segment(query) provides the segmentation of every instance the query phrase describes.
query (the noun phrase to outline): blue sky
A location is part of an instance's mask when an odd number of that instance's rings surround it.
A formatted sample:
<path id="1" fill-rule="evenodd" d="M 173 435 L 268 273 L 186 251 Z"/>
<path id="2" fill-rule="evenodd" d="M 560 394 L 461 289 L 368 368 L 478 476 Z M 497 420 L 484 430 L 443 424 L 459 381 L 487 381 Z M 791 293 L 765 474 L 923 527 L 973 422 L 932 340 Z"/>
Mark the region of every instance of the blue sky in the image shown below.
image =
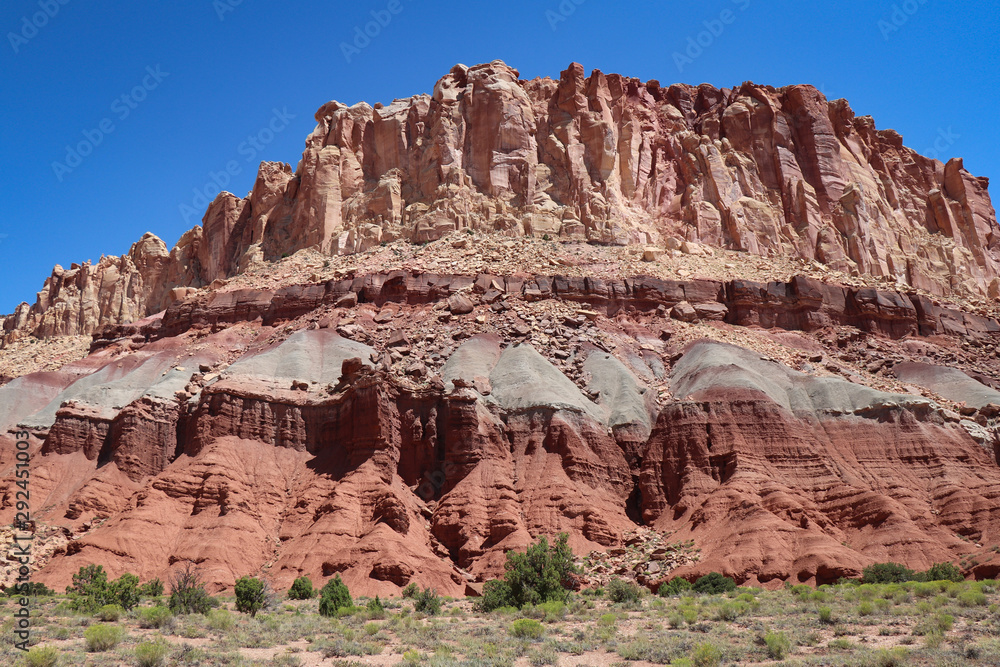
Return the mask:
<path id="1" fill-rule="evenodd" d="M 523 78 L 558 74 L 569 62 L 644 79 L 732 86 L 748 80 L 776 86 L 811 82 L 832 98 L 847 97 L 857 114 L 874 116 L 878 128 L 894 128 L 920 153 L 940 149 L 940 159 L 961 156 L 971 173 L 1000 179 L 1000 57 L 1000 10 L 994 0 L 947 3 L 940 0 L 805 2 L 798 0 L 719 0 L 630 4 L 600 0 L 482 3 L 409 0 L 267 2 L 263 0 L 175 0 L 165 3 L 64 0 L 7 0 L 0 11 L 0 194 L 5 212 L 0 221 L 0 313 L 10 313 L 19 301 L 32 301 L 52 267 L 124 252 L 148 230 L 172 245 L 182 232 L 201 221 L 197 188 L 214 198 L 229 162 L 239 166 L 225 189 L 244 195 L 252 186 L 260 160 L 298 161 L 316 109 L 327 100 L 383 102 L 431 90 L 435 81 L 459 61 L 468 65 L 500 59 L 518 68 Z M 343 49 L 374 16 L 386 23 L 363 49 Z M 85 155 L 68 154 L 83 141 Z M 698 37 L 705 46 L 685 52 Z"/>

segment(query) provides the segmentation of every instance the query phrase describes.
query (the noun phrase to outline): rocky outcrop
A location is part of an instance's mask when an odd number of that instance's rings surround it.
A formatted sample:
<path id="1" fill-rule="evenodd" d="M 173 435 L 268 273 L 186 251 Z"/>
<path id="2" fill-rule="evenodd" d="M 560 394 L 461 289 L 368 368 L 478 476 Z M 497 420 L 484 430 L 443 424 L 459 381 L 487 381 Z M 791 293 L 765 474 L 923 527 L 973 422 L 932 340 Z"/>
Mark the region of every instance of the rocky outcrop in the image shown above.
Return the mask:
<path id="1" fill-rule="evenodd" d="M 185 234 L 171 252 L 149 233 L 124 256 L 54 271 L 32 307 L 24 304 L 2 322 L 6 338 L 92 333 L 99 326 L 132 322 L 158 312 L 189 291 L 306 247 L 330 254 L 356 253 L 399 238 L 421 243 L 464 229 L 612 244 L 678 245 L 683 241 L 768 256 L 780 254 L 815 260 L 840 271 L 884 278 L 935 295 L 996 292 L 1000 242 L 987 179 L 972 177 L 958 158 L 945 164 L 917 155 L 894 130 L 877 130 L 871 117 L 857 117 L 845 100 L 828 101 L 813 87 L 801 85 L 778 89 L 746 83 L 734 88 L 659 84 L 571 65 L 558 77 L 522 81 L 516 69 L 498 61 L 471 67 L 457 65 L 426 94 L 396 100 L 389 106 L 330 102 L 321 107 L 298 166 L 263 162 L 250 195 L 242 199 L 223 192 L 208 206 L 201 225 Z"/>
<path id="2" fill-rule="evenodd" d="M 502 571 L 505 550 L 523 548 L 538 536 L 566 532 L 576 553 L 619 549 L 640 524 L 698 545 L 702 560 L 680 559 L 676 571 L 643 576 L 654 587 L 660 577 L 717 570 L 750 582 L 805 581 L 821 583 L 856 574 L 871 561 L 896 560 L 918 567 L 972 553 L 973 544 L 997 541 L 1000 474 L 990 442 L 976 440 L 956 414 L 922 397 L 880 392 L 840 379 L 803 374 L 734 346 L 704 342 L 675 352 L 664 346 L 665 299 L 726 297 L 734 286 L 719 283 L 662 285 L 646 281 L 582 285 L 564 279 L 471 277 L 413 282 L 414 276 L 370 276 L 350 282 L 357 306 L 337 307 L 326 301 L 326 286 L 303 290 L 306 314 L 295 320 L 268 317 L 272 305 L 296 314 L 295 293 L 246 295 L 257 309 L 242 308 L 240 299 L 196 300 L 212 314 L 165 337 L 159 329 L 107 342 L 74 369 L 22 378 L 0 388 L 4 428 L 26 428 L 32 447 L 32 496 L 37 499 L 39 521 L 63 527 L 71 539 L 48 558 L 38 580 L 63 587 L 82 563 L 100 563 L 111 572 L 166 577 L 178 561 L 197 562 L 215 589 L 227 588 L 242 574 L 263 569 L 279 588 L 305 573 L 317 581 L 339 573 L 357 592 L 392 596 L 411 582 L 455 595 Z M 521 286 L 507 301 L 540 308 L 566 294 L 568 330 L 587 331 L 565 360 L 559 348 L 535 347 L 506 326 L 468 337 L 468 323 L 492 311 L 475 285 L 494 289 Z M 816 297 L 799 304 L 789 296 L 809 291 L 782 284 L 740 294 L 771 294 L 769 317 L 835 322 L 837 301 Z M 445 309 L 452 285 L 463 285 L 475 308 L 464 316 Z M 423 330 L 460 344 L 422 354 Z M 10 476 L 0 487 L 0 520 L 13 511 Z M 4 436 L 0 467 L 13 465 L 13 441 Z M 893 341 L 889 324 L 870 328 L 872 340 Z M 929 354 L 913 318 L 910 347 Z M 737 318 L 752 312 L 745 301 L 727 308 Z M 593 335 L 599 324 L 617 332 L 611 340 Z"/>
<path id="3" fill-rule="evenodd" d="M 972 542 L 995 539 L 999 471 L 991 457 L 959 424 L 948 423 L 922 398 L 884 394 L 838 379 L 817 379 L 786 369 L 732 346 L 704 343 L 693 346 L 674 369 L 673 388 L 684 401 L 667 407 L 659 417 L 643 461 L 642 480 L 643 518 L 656 529 L 677 531 L 676 538 L 694 537 L 707 553 L 704 561 L 686 571 L 714 570 L 765 583 L 776 578 L 829 584 L 842 576 L 856 576 L 868 558 L 906 562 L 919 569 L 946 560 Z"/>
<path id="4" fill-rule="evenodd" d="M 516 70 L 498 62 L 452 69 L 432 91 L 383 106 L 324 104 L 298 167 L 264 162 L 246 199 L 222 192 L 172 250 L 148 233 L 125 256 L 55 270 L 36 300 L 0 321 L 5 341 L 94 332 L 90 356 L 52 372 L 27 374 L 0 385 L 0 473 L 15 465 L 14 436 L 29 443 L 34 518 L 67 536 L 36 576 L 60 588 L 83 563 L 165 580 L 182 560 L 197 563 L 215 590 L 250 572 L 265 572 L 278 589 L 304 573 L 319 581 L 339 573 L 358 594 L 392 596 L 412 582 L 458 596 L 503 570 L 504 552 L 565 531 L 575 552 L 618 551 L 650 530 L 684 542 L 676 557 L 643 571 L 644 583 L 716 570 L 749 582 L 829 582 L 886 559 L 918 567 L 961 558 L 1000 541 L 1000 399 L 1000 324 L 970 298 L 962 310 L 946 297 L 998 294 L 996 222 L 985 179 L 912 153 L 897 136 L 807 86 L 669 87 L 571 66 L 558 78 L 521 81 Z M 423 243 L 459 230 L 542 237 L 536 244 L 494 236 L 514 262 L 465 264 L 455 259 L 476 255 L 475 234 L 450 237 L 440 257 L 320 267 L 326 256 L 358 253 L 395 239 Z M 849 286 L 789 272 L 738 273 L 662 269 L 668 257 L 718 262 L 714 248 L 807 260 L 793 270 L 874 276 Z M 517 262 L 544 239 L 638 245 L 632 271 L 605 267 L 579 243 L 526 269 Z M 305 273 L 272 275 L 267 262 L 308 247 L 317 251 Z M 14 476 L 0 474 L 0 521 L 14 521 Z M 994 566 L 980 561 L 970 574 L 987 576 Z"/>
<path id="5" fill-rule="evenodd" d="M 189 330 L 223 327 L 238 322 L 260 321 L 265 325 L 293 319 L 316 309 L 350 303 L 421 305 L 452 300 L 458 295 L 469 305 L 462 312 L 468 314 L 477 303 L 492 302 L 504 296 L 536 301 L 554 299 L 574 303 L 608 316 L 638 312 L 665 312 L 685 303 L 691 314 L 685 321 L 724 321 L 735 325 L 815 331 L 834 326 L 851 326 L 870 333 L 892 337 L 943 334 L 983 341 L 1000 332 L 997 320 L 943 305 L 919 294 L 869 288 L 850 288 L 796 275 L 790 282 L 759 283 L 740 279 L 724 282 L 705 280 L 671 281 L 645 276 L 616 280 L 544 275 L 505 277 L 490 275 L 466 276 L 394 271 L 314 284 L 294 285 L 272 290 L 241 289 L 200 294 L 170 306 L 160 318 L 136 325 L 107 327 L 95 332 L 93 350 L 117 340 L 134 337 L 145 341 L 174 336 Z"/>

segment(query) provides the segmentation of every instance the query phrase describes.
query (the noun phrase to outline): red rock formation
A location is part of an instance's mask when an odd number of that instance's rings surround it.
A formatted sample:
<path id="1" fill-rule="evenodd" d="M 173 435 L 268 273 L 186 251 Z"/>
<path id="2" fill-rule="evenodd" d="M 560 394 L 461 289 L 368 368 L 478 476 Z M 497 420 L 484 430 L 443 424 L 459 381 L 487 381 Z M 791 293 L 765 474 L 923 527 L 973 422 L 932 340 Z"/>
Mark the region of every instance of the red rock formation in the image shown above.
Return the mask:
<path id="1" fill-rule="evenodd" d="M 186 291 L 241 272 L 260 259 L 273 259 L 309 246 L 330 254 L 354 253 L 397 238 L 423 243 L 464 228 L 620 244 L 666 243 L 671 237 L 763 255 L 783 254 L 818 260 L 836 269 L 887 278 L 940 296 L 960 291 L 984 295 L 998 276 L 1000 238 L 985 178 L 972 177 L 957 158 L 944 165 L 914 153 L 893 130 L 877 131 L 871 117 L 856 117 L 845 100 L 828 101 L 810 85 L 774 88 L 746 83 L 734 89 L 661 84 L 595 71 L 589 76 L 575 62 L 555 81 L 547 77 L 523 82 L 515 69 L 498 61 L 469 68 L 458 64 L 434 86 L 433 93 L 394 101 L 390 106 L 330 102 L 321 107 L 297 169 L 281 163 L 263 163 L 252 191 L 244 200 L 223 192 L 211 203 L 200 226 L 186 233 L 170 253 L 157 238 L 147 235 L 124 256 L 52 273 L 34 306 L 21 305 L 3 324 L 6 339 L 93 332 L 98 326 L 127 323 L 160 311 Z"/>
<path id="2" fill-rule="evenodd" d="M 179 561 L 195 561 L 216 590 L 249 573 L 265 571 L 279 589 L 303 573 L 320 580 L 339 572 L 357 594 L 393 595 L 410 582 L 455 595 L 502 570 L 504 551 L 565 530 L 576 552 L 615 547 L 639 521 L 696 541 L 704 558 L 680 574 L 719 570 L 745 581 L 830 581 L 889 558 L 917 568 L 972 552 L 959 535 L 987 543 L 1000 541 L 1000 447 L 991 400 L 949 409 L 911 394 L 939 391 L 933 377 L 897 367 L 910 395 L 875 392 L 863 382 L 888 383 L 894 362 L 917 360 L 964 367 L 962 396 L 976 395 L 1000 373 L 1000 322 L 933 301 L 927 294 L 996 293 L 998 240 L 985 180 L 912 153 L 897 136 L 811 88 L 665 86 L 570 66 L 558 80 L 521 81 L 516 70 L 496 62 L 471 68 L 457 66 L 427 94 L 379 106 L 324 104 L 298 167 L 265 162 L 247 199 L 222 192 L 172 251 L 148 234 L 124 256 L 55 271 L 33 306 L 23 305 L 2 322 L 5 339 L 95 332 L 90 356 L 55 373 L 32 374 L 0 386 L 0 431 L 22 427 L 28 431 L 38 519 L 74 536 L 38 573 L 43 582 L 62 587 L 82 563 L 166 579 Z M 800 276 L 777 282 L 519 273 L 455 275 L 409 270 L 337 273 L 338 279 L 262 289 L 224 287 L 224 279 L 300 248 L 351 254 L 394 239 L 428 242 L 460 228 L 622 244 L 703 245 L 819 260 L 837 269 L 890 278 L 895 288 L 847 287 Z M 734 347 L 703 343 L 676 351 L 666 341 L 691 328 L 788 345 L 803 374 Z M 0 521 L 13 519 L 10 475 L 0 477 Z M 13 439 L 0 435 L 0 473 L 14 464 Z"/>

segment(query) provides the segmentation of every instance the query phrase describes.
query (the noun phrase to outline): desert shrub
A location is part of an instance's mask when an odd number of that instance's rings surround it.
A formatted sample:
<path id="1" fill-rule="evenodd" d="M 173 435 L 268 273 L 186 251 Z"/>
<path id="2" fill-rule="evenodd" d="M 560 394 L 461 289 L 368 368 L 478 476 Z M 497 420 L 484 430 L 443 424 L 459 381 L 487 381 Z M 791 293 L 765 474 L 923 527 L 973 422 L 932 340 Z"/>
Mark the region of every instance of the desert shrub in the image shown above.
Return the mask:
<path id="1" fill-rule="evenodd" d="M 440 613 L 442 604 L 440 598 L 434 589 L 426 588 L 414 597 L 414 611 L 426 614 L 432 616 L 436 615 Z"/>
<path id="2" fill-rule="evenodd" d="M 560 601 L 547 601 L 536 606 L 536 610 L 541 614 L 541 619 L 545 622 L 555 622 L 564 618 L 566 614 L 566 604 Z"/>
<path id="3" fill-rule="evenodd" d="M 598 618 L 597 625 L 600 627 L 612 627 L 616 626 L 618 618 L 617 614 L 611 613 L 607 613 L 602 615 Z"/>
<path id="4" fill-rule="evenodd" d="M 736 620 L 739 617 L 747 614 L 750 610 L 750 606 L 746 603 L 741 601 L 735 602 L 727 602 L 722 604 L 719 608 L 717 614 L 718 619 L 731 622 Z"/>
<path id="5" fill-rule="evenodd" d="M 900 648 L 892 649 L 881 649 L 873 653 L 861 664 L 866 666 L 877 667 L 901 667 L 907 663 L 908 652 L 904 649 Z"/>
<path id="6" fill-rule="evenodd" d="M 906 582 L 912 580 L 916 574 L 913 571 L 898 563 L 886 562 L 888 563 L 878 563 L 867 566 L 863 569 L 861 581 L 866 584 L 877 584 L 900 583 Z"/>
<path id="7" fill-rule="evenodd" d="M 110 583 L 108 587 L 109 597 L 110 601 L 122 607 L 125 611 L 129 611 L 137 606 L 141 599 L 141 595 L 139 587 L 139 579 L 136 575 L 129 573 L 125 573 L 115 581 Z"/>
<path id="8" fill-rule="evenodd" d="M 119 620 L 124 610 L 116 604 L 103 605 L 97 612 L 96 615 L 101 621 L 108 622 L 114 622 Z"/>
<path id="9" fill-rule="evenodd" d="M 791 641 L 784 632 L 776 632 L 770 631 L 765 634 L 764 639 L 769 657 L 775 660 L 783 660 L 791 651 Z"/>
<path id="10" fill-rule="evenodd" d="M 869 601 L 862 601 L 858 607 L 858 611 L 859 615 L 863 616 L 867 616 L 872 614 L 874 610 L 873 604 Z"/>
<path id="11" fill-rule="evenodd" d="M 87 646 L 87 650 L 91 652 L 100 652 L 108 650 L 116 646 L 121 640 L 124 634 L 121 628 L 114 626 L 103 624 L 97 624 L 87 628 L 84 633 L 84 638 Z"/>
<path id="12" fill-rule="evenodd" d="M 410 599 L 414 598 L 420 591 L 420 588 L 414 583 L 409 583 L 401 592 L 402 597 Z"/>
<path id="13" fill-rule="evenodd" d="M 514 599 L 510 586 L 505 580 L 491 580 L 484 583 L 482 596 L 474 603 L 477 610 L 483 612 L 495 611 L 504 608 L 509 608 L 518 609 L 520 605 L 518 605 Z"/>
<path id="14" fill-rule="evenodd" d="M 818 613 L 820 622 L 827 624 L 832 624 L 836 622 L 836 619 L 834 618 L 832 609 L 828 606 L 822 606 L 818 608 Z"/>
<path id="15" fill-rule="evenodd" d="M 248 613 L 253 619 L 259 611 L 273 606 L 273 597 L 270 586 L 267 582 L 253 577 L 245 576 L 235 582 L 236 610 L 242 613 Z"/>
<path id="16" fill-rule="evenodd" d="M 233 615 L 227 609 L 212 609 L 206 615 L 207 625 L 210 630 L 221 633 L 226 633 L 232 630 L 236 626 L 236 621 Z"/>
<path id="17" fill-rule="evenodd" d="M 528 604 L 534 604 L 554 600 L 565 602 L 568 598 L 571 577 L 576 571 L 571 550 L 568 545 L 568 535 L 562 532 L 551 546 L 543 535 L 523 553 L 507 551 L 504 579 L 487 582 L 482 596 L 477 603 L 479 610 L 487 612 L 502 606 L 523 607 Z"/>
<path id="18" fill-rule="evenodd" d="M 106 604 L 112 602 L 109 590 L 107 575 L 101 565 L 87 565 L 81 567 L 77 573 L 72 576 L 73 583 L 65 590 L 70 597 L 70 606 L 79 611 L 91 613 Z"/>
<path id="19" fill-rule="evenodd" d="M 616 603 L 633 603 L 638 602 L 641 596 L 641 588 L 635 582 L 618 578 L 613 578 L 608 583 L 606 589 L 606 593 L 609 600 Z"/>
<path id="20" fill-rule="evenodd" d="M 385 606 L 377 595 L 375 598 L 369 600 L 366 606 L 366 608 L 371 618 L 380 618 L 384 616 L 385 612 Z"/>
<path id="21" fill-rule="evenodd" d="M 139 667 L 158 667 L 164 664 L 164 660 L 170 649 L 169 643 L 160 637 L 152 641 L 144 641 L 138 644 L 135 649 L 136 662 Z"/>
<path id="22" fill-rule="evenodd" d="M 214 606 L 214 602 L 205 589 L 199 572 L 192 567 L 191 563 L 187 563 L 184 568 L 175 575 L 171 583 L 171 593 L 169 601 L 169 608 L 175 614 L 191 614 L 195 613 L 206 614 Z"/>
<path id="23" fill-rule="evenodd" d="M 807 598 L 810 602 L 819 603 L 823 603 L 827 602 L 831 599 L 831 595 L 826 591 L 815 590 L 806 598 L 802 598 L 804 602 Z"/>
<path id="24" fill-rule="evenodd" d="M 721 653 L 720 649 L 710 643 L 701 643 L 694 651 L 691 656 L 691 660 L 694 667 L 717 667 L 721 662 Z"/>
<path id="25" fill-rule="evenodd" d="M 704 594 L 716 594 L 723 593 L 735 590 L 736 586 L 735 580 L 724 576 L 717 572 L 712 572 L 696 580 L 692 588 L 696 592 Z"/>
<path id="26" fill-rule="evenodd" d="M 952 563 L 936 563 L 920 575 L 920 580 L 929 582 L 932 581 L 944 581 L 961 582 L 965 579 L 960 569 Z"/>
<path id="27" fill-rule="evenodd" d="M 987 602 L 987 596 L 978 588 L 971 588 L 968 590 L 962 591 L 957 595 L 956 600 L 960 607 L 986 606 Z"/>
<path id="28" fill-rule="evenodd" d="M 696 607 L 686 605 L 679 608 L 679 610 L 685 622 L 689 625 L 694 625 L 698 621 L 699 613 Z"/>
<path id="29" fill-rule="evenodd" d="M 139 610 L 138 615 L 140 627 L 146 629 L 161 628 L 171 620 L 172 616 L 171 610 L 163 606 L 158 605 L 151 607 L 143 608 Z"/>
<path id="30" fill-rule="evenodd" d="M 353 602 L 347 586 L 343 582 L 338 574 L 332 579 L 328 581 L 321 591 L 319 607 L 319 613 L 324 616 L 333 616 L 337 615 L 338 610 L 344 608 L 349 609 L 353 607 Z"/>
<path id="31" fill-rule="evenodd" d="M 515 620 L 509 627 L 509 633 L 515 637 L 522 638 L 539 639 L 544 633 L 544 627 L 538 620 L 524 618 Z"/>
<path id="32" fill-rule="evenodd" d="M 57 593 L 40 582 L 24 582 L 9 586 L 4 589 L 4 593 L 10 597 L 33 596 L 51 596 Z"/>
<path id="33" fill-rule="evenodd" d="M 148 598 L 156 598 L 162 596 L 164 592 L 164 584 L 159 578 L 155 578 L 140 586 L 139 592 L 141 596 Z"/>
<path id="34" fill-rule="evenodd" d="M 40 646 L 36 646 L 29 649 L 25 654 L 25 663 L 27 667 L 54 667 L 58 664 L 59 656 L 58 650 L 54 647 L 48 646 L 44 647 Z"/>
<path id="35" fill-rule="evenodd" d="M 302 576 L 295 579 L 291 587 L 288 592 L 288 598 L 292 600 L 305 600 L 315 598 L 316 592 L 310 578 L 306 576 Z"/>
<path id="36" fill-rule="evenodd" d="M 658 595 L 664 597 L 678 595 L 688 591 L 692 588 L 692 584 L 688 581 L 680 577 L 675 577 L 668 582 L 661 584 L 658 590 Z"/>
<path id="37" fill-rule="evenodd" d="M 537 649 L 529 652 L 528 657 L 529 664 L 533 667 L 542 667 L 546 665 L 557 665 L 559 662 L 559 654 L 552 646 L 544 645 Z"/>

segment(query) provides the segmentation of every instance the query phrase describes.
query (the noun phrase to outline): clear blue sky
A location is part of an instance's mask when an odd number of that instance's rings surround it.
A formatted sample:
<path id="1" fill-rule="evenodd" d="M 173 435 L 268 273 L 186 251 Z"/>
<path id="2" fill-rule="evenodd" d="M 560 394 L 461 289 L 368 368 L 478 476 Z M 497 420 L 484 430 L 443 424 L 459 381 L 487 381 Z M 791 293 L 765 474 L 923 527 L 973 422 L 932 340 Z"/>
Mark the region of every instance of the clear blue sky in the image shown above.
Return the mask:
<path id="1" fill-rule="evenodd" d="M 316 109 L 327 100 L 383 102 L 427 91 L 456 61 L 470 65 L 499 58 L 518 68 L 523 78 L 558 74 L 570 62 L 645 79 L 733 86 L 747 80 L 777 86 L 811 82 L 832 98 L 847 97 L 858 115 L 873 115 L 879 128 L 896 128 L 906 144 L 926 154 L 942 134 L 940 159 L 961 155 L 972 173 L 1000 179 L 1000 57 L 1000 10 L 994 0 L 953 3 L 940 0 L 809 2 L 798 0 L 726 0 L 626 3 L 596 0 L 484 3 L 408 0 L 266 2 L 262 0 L 176 0 L 163 3 L 67 0 L 7 0 L 0 11 L 0 171 L 0 268 L 0 312 L 9 313 L 22 300 L 30 302 L 53 266 L 124 253 L 147 230 L 171 244 L 202 215 L 183 217 L 180 206 L 195 204 L 194 189 L 207 186 L 211 197 L 219 190 L 209 176 L 237 160 L 241 171 L 226 188 L 243 196 L 251 187 L 259 160 L 298 161 Z M 345 55 L 341 46 L 372 18 L 372 10 L 388 22 L 363 50 Z M 112 129 L 88 155 L 67 159 L 67 147 L 96 139 L 102 125 Z M 676 57 L 708 27 L 720 34 L 702 34 L 703 52 L 679 66 Z M 273 122 L 280 131 L 255 146 L 245 142 Z M 287 121 L 274 118 L 275 110 L 295 116 Z"/>

